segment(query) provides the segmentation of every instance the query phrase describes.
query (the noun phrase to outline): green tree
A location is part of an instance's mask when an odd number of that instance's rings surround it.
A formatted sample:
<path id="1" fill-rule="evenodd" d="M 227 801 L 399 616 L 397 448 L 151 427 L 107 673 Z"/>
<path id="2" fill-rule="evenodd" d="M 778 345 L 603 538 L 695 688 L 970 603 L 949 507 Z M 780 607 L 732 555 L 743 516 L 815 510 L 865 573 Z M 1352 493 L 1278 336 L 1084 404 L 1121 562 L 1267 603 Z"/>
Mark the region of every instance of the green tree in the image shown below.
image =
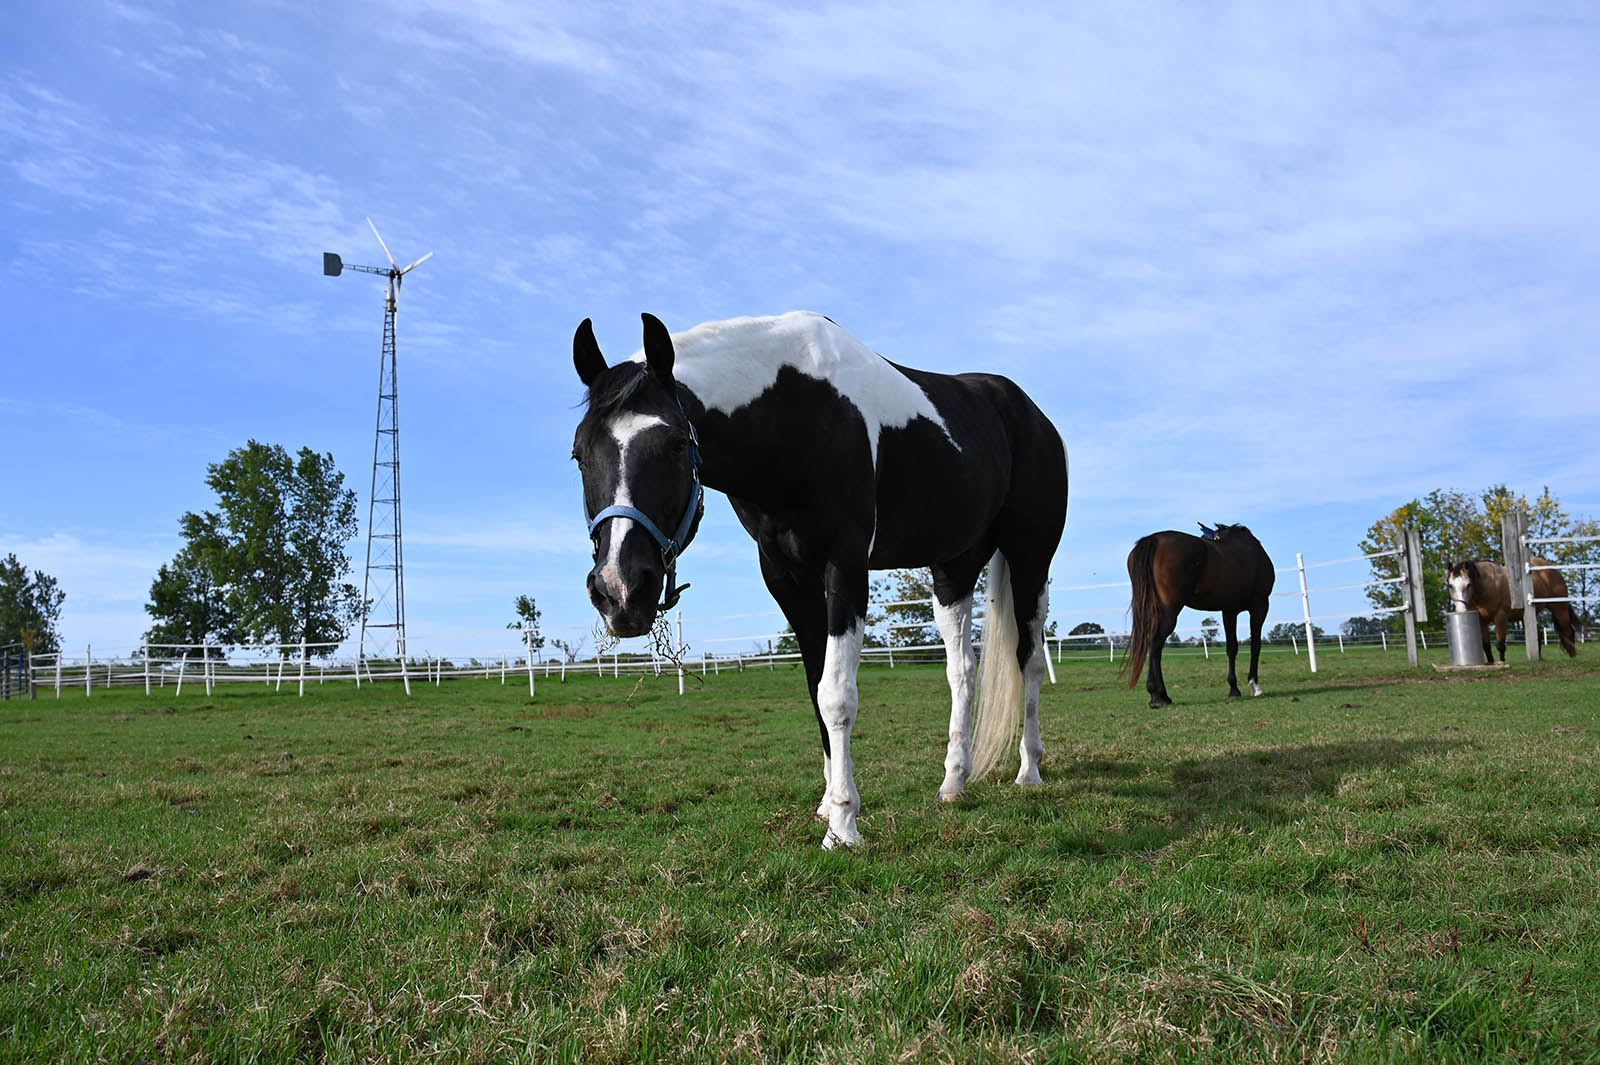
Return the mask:
<path id="1" fill-rule="evenodd" d="M 355 493 L 345 487 L 331 456 L 303 448 L 292 458 L 283 447 L 250 441 L 207 469 L 206 483 L 217 495 L 217 508 L 200 513 L 186 512 L 179 521 L 185 544 L 178 557 L 158 574 L 147 609 L 156 623 L 151 632 L 185 636 L 169 642 L 253 642 L 327 644 L 342 642 L 362 610 L 359 590 L 343 579 L 351 569 L 345 546 L 358 532 Z"/>
<path id="2" fill-rule="evenodd" d="M 1409 524 L 1417 526 L 1422 548 L 1422 580 L 1429 617 L 1443 617 L 1447 599 L 1444 583 L 1450 563 L 1470 559 L 1503 561 L 1502 516 L 1515 510 L 1525 514 L 1530 537 L 1578 536 L 1587 523 L 1571 519 L 1547 485 L 1533 501 L 1498 483 L 1473 496 L 1454 491 L 1436 490 L 1402 505 L 1370 526 L 1358 549 L 1365 554 L 1392 550 L 1400 544 L 1399 531 Z M 1550 544 L 1534 545 L 1535 551 L 1558 565 L 1577 563 L 1600 555 L 1600 544 Z M 1399 607 L 1405 599 L 1400 584 L 1373 585 L 1366 593 L 1375 608 Z M 1373 558 L 1370 563 L 1373 580 L 1392 579 L 1401 574 L 1397 557 Z M 1575 575 L 1590 572 L 1574 570 L 1568 577 L 1570 586 Z M 1572 595 L 1588 594 L 1583 592 L 1572 586 Z"/>
<path id="3" fill-rule="evenodd" d="M 1265 641 L 1272 643 L 1303 643 L 1305 637 L 1304 622 L 1284 622 L 1276 625 L 1266 634 Z M 1326 634 L 1321 627 L 1313 623 L 1312 630 L 1315 639 L 1322 639 Z"/>
<path id="4" fill-rule="evenodd" d="M 1386 626 L 1383 620 L 1377 617 L 1361 616 L 1348 618 L 1341 626 L 1342 635 L 1350 639 L 1376 638 L 1386 631 Z"/>
<path id="5" fill-rule="evenodd" d="M 57 626 L 65 596 L 55 578 L 36 568 L 31 575 L 14 554 L 9 554 L 0 564 L 0 645 L 22 643 L 29 654 L 47 654 L 59 651 L 60 643 Z"/>
<path id="6" fill-rule="evenodd" d="M 1214 617 L 1208 616 L 1201 620 L 1200 628 L 1203 636 L 1209 641 L 1215 642 L 1220 632 L 1220 627 L 1218 619 Z"/>
<path id="7" fill-rule="evenodd" d="M 224 644 L 238 642 L 237 625 L 225 602 L 225 589 L 216 576 L 224 544 L 216 527 L 216 515 L 209 515 L 210 520 L 197 522 L 187 542 L 170 563 L 160 567 L 151 587 L 146 610 L 156 623 L 143 634 L 149 644 L 168 645 Z"/>
<path id="8" fill-rule="evenodd" d="M 913 646 L 943 643 L 937 628 L 932 605 L 933 583 L 931 569 L 922 567 L 888 571 L 872 581 L 870 600 L 883 604 L 881 615 L 867 617 L 869 626 L 880 622 L 889 625 L 887 640 L 867 641 L 867 646 Z M 986 590 L 987 570 L 980 574 L 974 590 L 974 599 L 981 601 Z M 981 642 L 981 624 L 975 620 L 973 628 L 973 641 Z"/>
<path id="9" fill-rule="evenodd" d="M 533 596 L 519 595 L 514 599 L 514 609 L 517 615 L 517 619 L 507 623 L 506 628 L 514 630 L 526 630 L 530 633 L 528 643 L 535 654 L 541 651 L 546 641 L 539 631 L 539 623 L 541 615 Z"/>

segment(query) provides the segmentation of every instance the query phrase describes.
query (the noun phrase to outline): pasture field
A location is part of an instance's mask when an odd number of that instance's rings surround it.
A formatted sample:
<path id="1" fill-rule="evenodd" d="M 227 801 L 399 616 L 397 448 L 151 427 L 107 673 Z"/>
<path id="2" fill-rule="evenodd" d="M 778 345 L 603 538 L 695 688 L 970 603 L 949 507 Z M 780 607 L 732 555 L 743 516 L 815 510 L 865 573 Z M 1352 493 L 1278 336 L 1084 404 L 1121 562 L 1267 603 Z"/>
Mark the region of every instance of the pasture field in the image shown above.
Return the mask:
<path id="1" fill-rule="evenodd" d="M 1400 653 L 1325 654 L 1318 676 L 1292 655 L 1264 656 L 1265 698 L 1226 701 L 1222 659 L 1167 658 L 1173 707 L 1153 712 L 1101 662 L 1068 662 L 1044 695 L 1044 787 L 981 781 L 957 804 L 936 803 L 949 705 L 941 666 L 865 670 L 854 750 L 868 849 L 854 854 L 820 851 L 818 735 L 796 670 L 724 672 L 678 698 L 675 677 L 633 682 L 575 676 L 568 684 L 458 680 L 416 691 L 328 684 L 303 700 L 256 685 L 183 695 L 126 690 L 0 704 L 0 1061 L 529 1062 L 1600 1061 L 1600 645 L 1582 654 L 1470 677 L 1408 670 Z"/>

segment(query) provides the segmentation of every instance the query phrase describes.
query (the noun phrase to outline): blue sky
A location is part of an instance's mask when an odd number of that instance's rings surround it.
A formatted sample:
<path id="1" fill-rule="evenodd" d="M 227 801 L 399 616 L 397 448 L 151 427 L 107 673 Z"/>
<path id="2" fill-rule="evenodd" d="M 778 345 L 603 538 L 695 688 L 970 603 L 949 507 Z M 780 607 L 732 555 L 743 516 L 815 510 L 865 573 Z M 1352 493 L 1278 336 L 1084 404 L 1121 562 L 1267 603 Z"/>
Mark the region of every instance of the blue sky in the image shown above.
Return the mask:
<path id="1" fill-rule="evenodd" d="M 641 310 L 677 328 L 736 315 L 821 310 L 890 359 L 928 369 L 1001 371 L 1030 391 L 1065 436 L 1073 468 L 1068 531 L 1053 572 L 1058 587 L 1121 579 L 1128 547 L 1143 532 L 1221 519 L 1249 523 L 1280 563 L 1348 556 L 1373 519 L 1431 488 L 1550 487 L 1578 513 L 1600 515 L 1594 408 L 1600 317 L 1600 15 L 1591 4 L 897 4 L 385 2 L 179 4 L 12 1 L 0 9 L 0 452 L 12 460 L 0 509 L 0 548 L 56 575 L 68 595 L 61 628 L 68 647 L 136 644 L 151 577 L 176 552 L 178 515 L 211 504 L 203 469 L 249 438 L 331 451 L 366 505 L 382 312 L 378 278 L 321 276 L 322 251 L 376 264 L 369 214 L 403 262 L 435 251 L 403 289 L 399 330 L 409 626 L 420 635 L 498 630 L 518 592 L 536 596 L 548 627 L 590 624 L 581 582 L 589 562 L 569 444 L 581 393 L 569 359 L 572 328 L 587 315 L 613 360 L 638 349 Z M 771 610 L 750 543 L 719 496 L 682 567 L 690 617 Z M 1057 593 L 1053 615 L 1069 625 L 1119 601 L 1105 593 Z M 772 631 L 757 619 L 702 625 L 703 638 Z M 1317 614 L 1360 612 L 1359 592 L 1314 601 Z"/>

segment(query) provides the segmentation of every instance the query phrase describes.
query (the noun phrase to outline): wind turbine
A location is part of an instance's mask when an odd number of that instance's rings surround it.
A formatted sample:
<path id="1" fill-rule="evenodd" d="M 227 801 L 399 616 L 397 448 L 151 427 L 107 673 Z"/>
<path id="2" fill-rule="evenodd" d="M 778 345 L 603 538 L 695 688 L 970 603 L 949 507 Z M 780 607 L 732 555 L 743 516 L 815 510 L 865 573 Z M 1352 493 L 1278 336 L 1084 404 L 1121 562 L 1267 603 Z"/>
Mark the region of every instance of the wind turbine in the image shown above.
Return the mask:
<path id="1" fill-rule="evenodd" d="M 371 219 L 366 219 L 390 264 L 387 268 L 344 263 L 338 253 L 324 252 L 324 274 L 337 277 L 346 269 L 387 277 L 387 287 L 369 511 L 366 568 L 364 578 L 360 657 L 368 658 L 369 630 L 392 630 L 392 641 L 379 641 L 377 632 L 371 633 L 380 658 L 392 646 L 393 654 L 403 661 L 406 653 L 405 616 L 395 324 L 397 298 L 404 276 L 432 256 L 432 251 L 402 268 L 398 264 Z"/>

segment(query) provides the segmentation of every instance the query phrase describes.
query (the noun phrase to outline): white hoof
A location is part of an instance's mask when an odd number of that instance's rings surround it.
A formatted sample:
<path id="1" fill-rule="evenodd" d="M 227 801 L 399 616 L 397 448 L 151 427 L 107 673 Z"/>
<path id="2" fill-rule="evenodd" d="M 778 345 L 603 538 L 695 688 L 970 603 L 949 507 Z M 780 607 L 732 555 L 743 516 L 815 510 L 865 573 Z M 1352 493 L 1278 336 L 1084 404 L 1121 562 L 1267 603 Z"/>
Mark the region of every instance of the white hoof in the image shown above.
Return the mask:
<path id="1" fill-rule="evenodd" d="M 1253 697 L 1258 697 L 1264 694 L 1264 691 L 1258 683 L 1251 681 L 1249 684 L 1250 689 Z"/>
<path id="2" fill-rule="evenodd" d="M 1018 786 L 1039 786 L 1043 784 L 1037 768 L 1032 768 L 1025 770 L 1021 770 L 1017 776 L 1015 782 Z"/>
<path id="3" fill-rule="evenodd" d="M 958 800 L 965 794 L 964 780 L 947 778 L 938 791 L 938 799 L 942 802 L 953 802 Z"/>
<path id="4" fill-rule="evenodd" d="M 863 844 L 859 833 L 852 833 L 848 836 L 842 835 L 830 828 L 822 842 L 822 849 L 832 851 L 842 846 L 848 850 L 855 850 Z"/>

